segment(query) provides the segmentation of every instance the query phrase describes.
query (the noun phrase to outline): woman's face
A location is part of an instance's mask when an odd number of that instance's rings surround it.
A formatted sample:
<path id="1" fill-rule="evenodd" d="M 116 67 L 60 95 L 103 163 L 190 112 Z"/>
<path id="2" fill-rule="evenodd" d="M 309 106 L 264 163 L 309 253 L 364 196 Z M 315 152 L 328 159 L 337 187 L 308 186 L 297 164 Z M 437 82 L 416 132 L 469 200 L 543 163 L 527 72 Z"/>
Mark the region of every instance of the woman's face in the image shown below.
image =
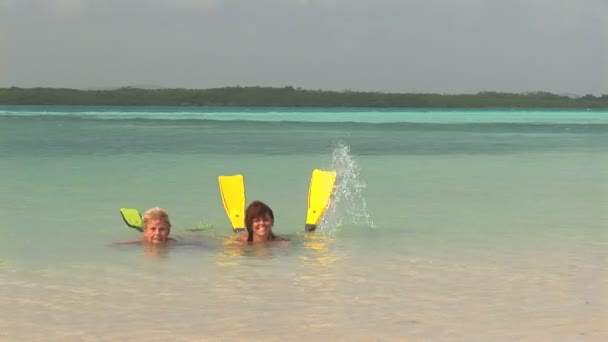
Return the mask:
<path id="1" fill-rule="evenodd" d="M 263 216 L 254 218 L 252 222 L 252 229 L 253 235 L 259 239 L 267 239 L 271 231 L 273 225 L 273 221 L 268 214 Z"/>
<path id="2" fill-rule="evenodd" d="M 170 226 L 168 222 L 164 220 L 153 219 L 149 221 L 144 229 L 144 241 L 151 243 L 158 243 L 167 242 L 170 231 Z"/>

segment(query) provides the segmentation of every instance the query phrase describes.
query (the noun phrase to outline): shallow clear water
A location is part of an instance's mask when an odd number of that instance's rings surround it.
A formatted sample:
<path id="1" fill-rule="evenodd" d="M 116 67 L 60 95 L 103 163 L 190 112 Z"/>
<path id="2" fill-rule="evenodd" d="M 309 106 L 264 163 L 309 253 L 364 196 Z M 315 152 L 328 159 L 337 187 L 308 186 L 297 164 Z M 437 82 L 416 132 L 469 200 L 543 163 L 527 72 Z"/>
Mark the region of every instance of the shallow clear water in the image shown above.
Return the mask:
<path id="1" fill-rule="evenodd" d="M 326 340 L 605 340 L 608 336 L 608 205 L 608 113 L 599 111 L 501 111 L 258 109 L 31 107 L 0 107 L 0 270 L 0 338 L 10 340 L 277 340 L 314 338 Z M 247 200 L 260 199 L 273 206 L 276 218 L 275 232 L 291 239 L 290 246 L 235 247 L 228 243 L 235 238 L 223 211 L 217 185 L 217 175 L 244 173 Z M 192 244 L 157 251 L 140 245 L 114 246 L 113 242 L 137 239 L 139 233 L 125 226 L 117 210 L 122 206 L 144 210 L 159 204 L 171 213 L 174 237 Z M 308 182 L 312 168 L 337 169 L 340 181 L 334 202 L 321 229 L 312 235 L 303 233 Z M 211 226 L 196 234 L 186 229 Z"/>

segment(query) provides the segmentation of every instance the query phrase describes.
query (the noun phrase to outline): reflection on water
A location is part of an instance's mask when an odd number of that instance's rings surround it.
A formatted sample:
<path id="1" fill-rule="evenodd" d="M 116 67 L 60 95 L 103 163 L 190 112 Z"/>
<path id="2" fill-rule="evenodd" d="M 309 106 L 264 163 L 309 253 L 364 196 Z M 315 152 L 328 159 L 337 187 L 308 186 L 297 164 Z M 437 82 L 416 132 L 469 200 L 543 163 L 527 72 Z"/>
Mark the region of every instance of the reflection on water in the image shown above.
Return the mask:
<path id="1" fill-rule="evenodd" d="M 222 267 L 227 267 L 236 266 L 240 264 L 239 258 L 240 258 L 242 253 L 241 251 L 242 247 L 238 241 L 239 236 L 231 235 L 224 238 L 221 242 L 221 246 L 220 251 L 216 254 L 216 258 L 215 265 Z"/>
<path id="2" fill-rule="evenodd" d="M 263 259 L 273 258 L 273 243 L 265 243 L 263 244 L 252 244 L 244 246 L 242 250 L 242 255 L 246 257 L 251 257 Z"/>
<path id="3" fill-rule="evenodd" d="M 172 251 L 178 249 L 189 249 L 204 250 L 208 248 L 207 244 L 199 241 L 180 241 L 174 240 L 163 243 L 149 243 L 139 240 L 135 241 L 121 242 L 112 244 L 112 247 L 123 249 L 137 249 L 142 248 L 144 258 L 150 260 L 160 260 L 167 259 Z"/>
<path id="4" fill-rule="evenodd" d="M 144 253 L 145 258 L 148 259 L 157 260 L 164 259 L 168 258 L 170 246 L 167 243 L 163 244 L 157 244 L 143 243 Z"/>
<path id="5" fill-rule="evenodd" d="M 143 254 L 145 259 L 155 260 L 159 260 L 168 258 L 170 248 L 177 242 L 159 243 L 160 244 L 147 243 L 143 241 L 131 241 L 127 242 L 120 242 L 110 245 L 115 248 L 126 249 L 135 249 L 143 248 Z"/>
<path id="6" fill-rule="evenodd" d="M 288 241 L 277 241 L 260 244 L 254 244 L 244 243 L 240 241 L 240 236 L 231 235 L 223 238 L 220 242 L 221 247 L 219 253 L 216 254 L 216 265 L 223 267 L 237 266 L 243 261 L 243 257 L 249 257 L 263 259 L 270 259 L 276 257 L 276 251 L 292 248 L 294 244 L 300 243 L 294 239 L 288 239 Z"/>
<path id="7" fill-rule="evenodd" d="M 222 238 L 220 251 L 216 255 L 216 265 L 225 267 L 228 266 L 237 266 L 243 261 L 243 257 L 263 259 L 269 259 L 274 258 L 283 254 L 283 252 L 295 249 L 299 250 L 302 245 L 304 248 L 304 253 L 298 256 L 303 263 L 311 265 L 328 265 L 332 263 L 337 259 L 336 255 L 332 253 L 331 248 L 335 241 L 335 237 L 314 233 L 305 233 L 305 234 L 290 237 L 289 241 L 279 241 L 260 244 L 247 244 L 239 241 L 239 237 L 233 235 Z"/>
<path id="8" fill-rule="evenodd" d="M 315 233 L 305 233 L 303 243 L 305 248 L 304 252 L 299 257 L 300 262 L 294 281 L 295 284 L 306 291 L 313 289 L 317 295 L 332 293 L 336 287 L 337 273 L 337 266 L 338 256 L 335 252 L 335 238 L 332 236 L 323 235 Z M 328 298 L 329 302 L 335 299 Z"/>
<path id="9" fill-rule="evenodd" d="M 331 236 L 323 235 L 312 233 L 308 233 L 304 235 L 304 240 L 303 244 L 307 253 L 300 256 L 300 260 L 304 263 L 310 265 L 326 265 L 334 263 L 336 260 L 336 255 L 330 252 L 330 247 L 335 243 L 335 238 Z"/>

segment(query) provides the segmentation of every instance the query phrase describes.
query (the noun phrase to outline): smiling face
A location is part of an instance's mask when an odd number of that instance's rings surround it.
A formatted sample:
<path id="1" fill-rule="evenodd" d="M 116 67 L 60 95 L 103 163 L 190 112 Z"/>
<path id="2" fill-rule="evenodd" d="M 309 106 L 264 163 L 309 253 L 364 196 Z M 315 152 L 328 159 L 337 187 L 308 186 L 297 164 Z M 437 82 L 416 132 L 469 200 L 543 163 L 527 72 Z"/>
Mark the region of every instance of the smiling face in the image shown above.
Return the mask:
<path id="1" fill-rule="evenodd" d="M 266 241 L 273 238 L 272 228 L 274 223 L 274 215 L 272 209 L 262 202 L 256 200 L 251 203 L 246 210 L 245 215 L 245 222 L 248 233 L 248 242 L 259 242 Z"/>
<path id="2" fill-rule="evenodd" d="M 160 219 L 152 219 L 148 221 L 144 229 L 144 241 L 151 243 L 161 243 L 167 241 L 170 231 L 170 224 L 166 220 Z"/>
<path id="3" fill-rule="evenodd" d="M 273 219 L 268 215 L 262 215 L 264 216 L 257 217 L 252 220 L 252 225 L 253 241 L 263 241 L 268 240 L 270 234 L 272 229 L 273 223 Z"/>

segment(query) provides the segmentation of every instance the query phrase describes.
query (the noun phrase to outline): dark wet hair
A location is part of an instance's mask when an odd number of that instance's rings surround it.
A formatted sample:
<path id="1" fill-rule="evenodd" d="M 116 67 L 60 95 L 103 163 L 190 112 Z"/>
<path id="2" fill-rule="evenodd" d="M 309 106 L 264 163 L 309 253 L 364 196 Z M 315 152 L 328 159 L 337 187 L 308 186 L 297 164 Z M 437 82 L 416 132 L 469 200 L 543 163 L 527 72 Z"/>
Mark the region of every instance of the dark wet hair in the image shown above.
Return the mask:
<path id="1" fill-rule="evenodd" d="M 274 223 L 274 215 L 272 209 L 268 205 L 258 200 L 254 200 L 247 208 L 245 214 L 245 223 L 248 234 L 248 240 L 249 242 L 253 241 L 253 232 L 252 228 L 254 219 L 263 217 L 267 216 L 271 218 Z M 270 230 L 269 240 L 275 240 L 275 235 Z"/>

